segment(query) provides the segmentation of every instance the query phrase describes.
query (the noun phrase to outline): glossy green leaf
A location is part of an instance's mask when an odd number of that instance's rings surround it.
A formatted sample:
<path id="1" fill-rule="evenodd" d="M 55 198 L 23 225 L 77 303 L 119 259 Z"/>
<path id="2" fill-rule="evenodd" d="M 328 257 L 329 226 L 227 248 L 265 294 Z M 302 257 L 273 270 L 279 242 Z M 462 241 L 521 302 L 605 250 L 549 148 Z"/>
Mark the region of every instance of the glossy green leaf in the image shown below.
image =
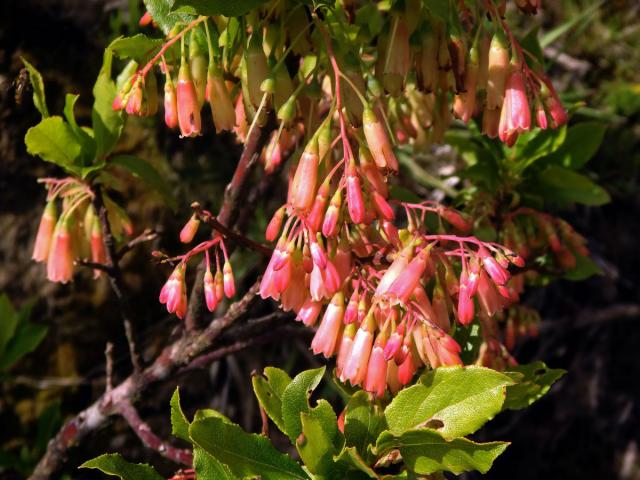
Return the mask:
<path id="1" fill-rule="evenodd" d="M 449 471 L 455 474 L 476 470 L 485 473 L 490 469 L 494 460 L 506 449 L 509 444 L 505 442 L 475 443 L 465 438 L 458 438 L 448 441 L 437 431 L 427 428 L 423 428 L 408 431 L 395 437 L 390 431 L 383 432 L 377 440 L 377 451 L 380 456 L 395 449 L 399 449 L 403 460 L 411 471 L 423 475 L 430 474 L 440 471 Z"/>
<path id="2" fill-rule="evenodd" d="M 384 416 L 382 409 L 379 405 L 374 403 L 369 399 L 369 395 L 363 391 L 359 391 L 349 399 L 345 409 L 344 432 L 347 445 L 355 447 L 360 455 L 365 459 L 369 459 L 370 455 L 369 446 L 375 443 L 375 440 L 382 431 L 388 428 Z"/>
<path id="3" fill-rule="evenodd" d="M 194 20 L 195 16 L 184 12 L 178 12 L 172 11 L 174 4 L 174 0 L 142 0 L 147 10 L 157 24 L 165 34 L 168 34 L 175 24 L 179 22 L 187 23 Z"/>
<path id="4" fill-rule="evenodd" d="M 282 415 L 282 394 L 291 381 L 290 376 L 282 370 L 272 367 L 266 367 L 263 376 L 256 374 L 252 378 L 253 389 L 258 400 L 269 417 L 281 431 L 285 432 L 285 427 Z"/>
<path id="5" fill-rule="evenodd" d="M 183 412 L 181 406 L 179 388 L 177 387 L 173 394 L 170 401 L 171 418 L 172 434 L 177 437 L 190 442 L 189 433 L 189 422 Z"/>
<path id="6" fill-rule="evenodd" d="M 243 478 L 247 476 L 259 476 L 264 480 L 276 480 L 309 479 L 299 464 L 290 457 L 277 451 L 266 437 L 244 432 L 239 426 L 226 423 L 220 419 L 211 417 L 192 422 L 189 432 L 192 441 L 229 468 L 234 475 Z"/>
<path id="7" fill-rule="evenodd" d="M 236 0 L 232 1 L 226 0 L 175 0 L 173 4 L 173 10 L 176 10 L 194 15 L 202 15 L 207 16 L 222 15 L 228 17 L 236 17 L 241 16 L 266 3 L 269 0 Z"/>
<path id="8" fill-rule="evenodd" d="M 203 449 L 196 447 L 193 451 L 193 466 L 198 480 L 233 480 L 238 478 L 230 471 L 229 467 L 219 461 Z"/>
<path id="9" fill-rule="evenodd" d="M 63 113 L 66 120 L 81 145 L 81 155 L 84 165 L 92 162 L 95 156 L 96 146 L 94 139 L 88 132 L 77 124 L 74 111 L 76 103 L 80 95 L 75 94 L 66 94 L 65 99 L 65 104 Z"/>
<path id="10" fill-rule="evenodd" d="M 21 57 L 23 63 L 28 72 L 33 91 L 33 101 L 34 105 L 41 115 L 43 119 L 49 117 L 49 114 L 46 102 L 44 84 L 42 77 L 38 70 L 33 65 L 23 58 Z"/>
<path id="11" fill-rule="evenodd" d="M 536 129 L 525 133 L 519 136 L 518 140 L 513 150 L 514 154 L 511 165 L 512 170 L 518 172 L 522 172 L 537 162 L 541 161 L 560 148 L 567 136 L 567 129 L 565 125 L 558 129 L 550 129 L 544 130 Z"/>
<path id="12" fill-rule="evenodd" d="M 597 152 L 603 140 L 606 129 L 606 125 L 600 122 L 591 121 L 579 123 L 568 128 L 565 139 L 558 149 L 543 159 L 548 164 L 557 165 L 574 170 L 578 169 L 585 165 Z"/>
<path id="13" fill-rule="evenodd" d="M 150 57 L 159 46 L 163 43 L 163 39 L 152 38 L 140 33 L 130 37 L 120 36 L 111 42 L 108 48 L 112 50 L 114 54 L 123 59 L 133 59 L 139 61 Z"/>
<path id="14" fill-rule="evenodd" d="M 135 176 L 141 179 L 152 188 L 159 192 L 167 204 L 174 210 L 177 208 L 177 202 L 173 193 L 169 185 L 159 172 L 149 163 L 139 157 L 130 155 L 116 155 L 110 159 L 110 164 L 118 165 L 127 169 Z"/>
<path id="15" fill-rule="evenodd" d="M 526 408 L 546 394 L 553 384 L 567 372 L 561 369 L 552 369 L 548 367 L 541 361 L 537 361 L 532 363 L 524 365 L 519 365 L 511 369 L 504 374 L 511 376 L 517 383 L 508 387 L 503 409 L 507 409 L 516 410 Z"/>
<path id="16" fill-rule="evenodd" d="M 164 480 L 150 465 L 144 464 L 134 464 L 127 461 L 119 454 L 104 454 L 82 464 L 79 468 L 88 468 L 97 469 L 108 475 L 117 476 L 123 480 Z"/>
<path id="17" fill-rule="evenodd" d="M 333 462 L 333 457 L 336 452 L 331 434 L 325 427 L 321 418 L 311 413 L 300 413 L 302 430 L 302 434 L 297 438 L 295 443 L 300 456 L 308 470 L 312 473 L 333 478 L 341 478 L 341 476 L 337 476 L 339 467 Z"/>
<path id="18" fill-rule="evenodd" d="M 112 105 L 117 92 L 115 84 L 111 77 L 113 53 L 108 47 L 104 53 L 103 60 L 103 64 L 93 88 L 94 102 L 92 112 L 92 122 L 94 133 L 94 137 L 96 144 L 96 156 L 100 158 L 110 153 L 115 146 L 120 136 L 124 123 L 123 113 L 112 110 Z"/>
<path id="19" fill-rule="evenodd" d="M 417 427 L 426 426 L 436 429 L 443 437 L 448 439 L 467 435 L 475 431 L 501 411 L 505 396 L 505 388 L 513 383 L 512 379 L 496 371 L 483 367 L 469 366 L 440 368 L 430 371 L 422 376 L 416 384 L 399 392 L 385 410 L 385 416 L 391 433 L 398 434 Z"/>
<path id="20" fill-rule="evenodd" d="M 535 192 L 544 196 L 546 200 L 559 203 L 578 203 L 593 206 L 599 206 L 607 203 L 611 200 L 608 192 L 585 176 L 571 170 L 557 166 L 550 166 L 538 174 L 533 185 Z"/>
<path id="21" fill-rule="evenodd" d="M 300 435 L 302 428 L 300 417 L 301 413 L 309 412 L 310 408 L 308 400 L 311 393 L 317 386 L 321 380 L 326 368 L 324 366 L 319 368 L 302 372 L 296 376 L 283 392 L 282 399 L 282 415 L 285 428 L 285 432 L 293 442 Z"/>
<path id="22" fill-rule="evenodd" d="M 25 136 L 25 143 L 29 154 L 38 156 L 44 160 L 58 165 L 62 167 L 70 173 L 77 175 L 79 173 L 81 166 L 78 162 L 81 152 L 81 146 L 80 142 L 69 125 L 60 116 L 52 116 L 44 119 L 39 123 L 28 130 Z"/>

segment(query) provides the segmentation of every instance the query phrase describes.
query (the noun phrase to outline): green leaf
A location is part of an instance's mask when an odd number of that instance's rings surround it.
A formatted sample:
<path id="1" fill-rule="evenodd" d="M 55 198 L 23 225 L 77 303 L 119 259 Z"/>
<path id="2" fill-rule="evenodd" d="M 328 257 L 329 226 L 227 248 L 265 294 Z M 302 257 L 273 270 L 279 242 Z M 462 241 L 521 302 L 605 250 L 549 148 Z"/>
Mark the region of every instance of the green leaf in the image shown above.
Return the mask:
<path id="1" fill-rule="evenodd" d="M 124 119 L 122 113 L 113 110 L 112 105 L 117 92 L 115 84 L 111 77 L 113 53 L 108 47 L 104 53 L 103 60 L 103 64 L 93 88 L 94 102 L 92 112 L 92 122 L 96 147 L 96 156 L 99 158 L 104 156 L 111 152 L 120 137 L 124 123 Z"/>
<path id="2" fill-rule="evenodd" d="M 41 115 L 43 119 L 49 117 L 48 109 L 46 103 L 44 84 L 42 77 L 38 70 L 35 67 L 22 57 L 20 57 L 29 74 L 29 79 L 33 89 L 33 101 L 34 105 Z"/>
<path id="3" fill-rule="evenodd" d="M 141 33 L 140 33 L 130 37 L 120 36 L 111 42 L 108 48 L 112 50 L 114 54 L 123 59 L 132 59 L 140 61 L 150 56 L 153 51 L 163 43 L 163 39 L 151 38 Z"/>
<path id="4" fill-rule="evenodd" d="M 81 152 L 81 145 L 71 127 L 60 116 L 52 116 L 44 119 L 39 123 L 28 130 L 25 136 L 25 143 L 29 154 L 39 156 L 44 160 L 61 166 L 71 174 L 78 175 L 80 170 L 81 166 L 78 162 Z"/>
<path id="5" fill-rule="evenodd" d="M 175 0 L 143 0 L 146 9 L 152 17 L 153 19 L 165 34 L 168 34 L 175 24 L 179 22 L 187 23 L 194 20 L 195 16 L 182 12 L 171 12 Z"/>
<path id="6" fill-rule="evenodd" d="M 269 0 L 236 0 L 232 1 L 226 0 L 175 0 L 173 4 L 173 10 L 177 10 L 188 14 L 209 16 L 222 15 L 228 17 L 239 17 L 266 3 Z"/>
<path id="7" fill-rule="evenodd" d="M 282 415 L 285 428 L 285 432 L 294 443 L 302 431 L 302 426 L 300 418 L 300 414 L 309 412 L 310 408 L 308 400 L 311 392 L 315 389 L 321 380 L 326 368 L 324 366 L 319 368 L 302 372 L 296 376 L 283 392 L 282 397 Z"/>
<path id="8" fill-rule="evenodd" d="M 301 413 L 300 417 L 302 428 L 302 433 L 296 440 L 295 444 L 302 460 L 310 472 L 319 475 L 327 476 L 329 478 L 342 478 L 342 475 L 338 475 L 338 466 L 334 464 L 333 457 L 336 452 L 333 443 L 334 439 L 326 428 L 321 418 L 311 413 Z"/>
<path id="9" fill-rule="evenodd" d="M 567 131 L 566 137 L 564 141 L 556 151 L 545 157 L 541 160 L 549 164 L 557 165 L 574 170 L 578 169 L 585 165 L 597 152 L 603 140 L 606 129 L 606 125 L 600 122 L 591 121 L 579 123 L 570 127 Z"/>
<path id="10" fill-rule="evenodd" d="M 104 454 L 82 464 L 79 468 L 88 468 L 97 469 L 109 475 L 117 476 L 123 480 L 164 480 L 150 465 L 144 464 L 134 464 L 124 460 L 121 454 Z"/>
<path id="11" fill-rule="evenodd" d="M 518 383 L 508 387 L 503 409 L 516 410 L 526 408 L 546 394 L 553 384 L 567 372 L 561 369 L 552 369 L 548 367 L 541 361 L 537 361 L 526 365 L 519 365 L 504 373 L 510 376 Z"/>
<path id="12" fill-rule="evenodd" d="M 33 351 L 42 342 L 48 331 L 48 326 L 36 324 L 26 321 L 19 323 L 13 336 L 7 345 L 0 359 L 0 371 L 6 371 L 25 355 Z"/>
<path id="13" fill-rule="evenodd" d="M 584 21 L 588 22 L 593 18 L 595 18 L 595 15 L 604 1 L 595 3 L 583 10 L 580 14 L 573 17 L 564 23 L 543 35 L 540 41 L 540 44 L 543 48 L 548 46 L 566 33 L 572 30 L 580 23 Z"/>
<path id="14" fill-rule="evenodd" d="M 544 58 L 542 48 L 538 39 L 539 27 L 536 27 L 529 32 L 520 42 L 522 48 L 534 56 L 542 67 L 544 64 Z"/>
<path id="15" fill-rule="evenodd" d="M 189 431 L 189 422 L 183 412 L 181 406 L 179 388 L 177 387 L 173 394 L 170 401 L 172 434 L 177 437 L 190 442 Z"/>
<path id="16" fill-rule="evenodd" d="M 351 446 L 345 446 L 339 454 L 334 457 L 334 461 L 356 471 L 362 472 L 371 478 L 378 479 L 379 477 L 376 473 L 363 459 L 359 454 L 356 448 Z M 348 476 L 344 478 L 352 478 Z"/>
<path id="17" fill-rule="evenodd" d="M 195 447 L 193 453 L 193 466 L 198 480 L 233 480 L 238 478 L 230 471 L 229 467 L 223 464 L 203 449 Z"/>
<path id="18" fill-rule="evenodd" d="M 81 145 L 81 155 L 84 164 L 91 163 L 95 156 L 96 144 L 91 135 L 77 124 L 74 112 L 75 105 L 80 95 L 67 93 L 65 97 L 65 104 L 63 112 L 64 116 L 76 137 Z"/>
<path id="19" fill-rule="evenodd" d="M 135 176 L 141 179 L 152 188 L 159 192 L 169 207 L 175 211 L 177 208 L 177 201 L 169 185 L 157 170 L 148 162 L 138 157 L 130 155 L 116 155 L 109 160 L 111 164 L 122 166 L 127 169 Z"/>
<path id="20" fill-rule="evenodd" d="M 292 380 L 288 374 L 282 370 L 272 367 L 267 367 L 264 371 L 264 377 L 257 374 L 252 377 L 253 388 L 256 396 L 260 404 L 267 414 L 280 430 L 284 432 L 285 428 L 284 422 L 282 416 L 282 394 Z"/>
<path id="21" fill-rule="evenodd" d="M 259 476 L 264 480 L 274 480 L 309 479 L 301 467 L 292 458 L 277 451 L 266 437 L 244 432 L 239 426 L 226 423 L 220 419 L 211 417 L 196 421 L 191 426 L 189 432 L 192 440 L 220 462 L 228 466 L 233 474 L 241 478 L 248 476 Z"/>
<path id="22" fill-rule="evenodd" d="M 494 417 L 501 410 L 504 399 L 506 386 L 514 384 L 511 378 L 488 368 L 473 366 L 467 367 L 455 367 L 437 368 L 422 376 L 416 384 L 401 391 L 385 409 L 385 416 L 391 432 L 397 434 L 416 427 L 427 426 L 438 430 L 443 437 L 448 439 L 467 435 L 475 431 L 487 421 Z"/>
<path id="23" fill-rule="evenodd" d="M 519 136 L 517 143 L 513 150 L 515 163 L 513 163 L 512 171 L 522 172 L 535 163 L 547 157 L 560 148 L 566 138 L 567 132 L 566 125 L 556 129 L 550 129 L 544 130 L 536 129 L 525 133 Z"/>
<path id="24" fill-rule="evenodd" d="M 541 172 L 537 175 L 534 186 L 534 193 L 538 193 L 544 196 L 546 200 L 561 203 L 578 203 L 593 206 L 599 206 L 610 202 L 610 197 L 606 190 L 596 184 L 585 176 L 571 170 L 561 167 L 552 165 Z"/>
<path id="25" fill-rule="evenodd" d="M 457 438 L 448 442 L 439 432 L 426 428 L 407 431 L 397 437 L 388 431 L 383 432 L 378 439 L 376 447 L 380 456 L 394 449 L 399 449 L 403 460 L 411 471 L 423 475 L 430 474 L 440 471 L 449 471 L 455 474 L 475 470 L 485 473 L 490 469 L 493 461 L 510 445 L 506 442 L 475 443 L 465 438 Z"/>
<path id="26" fill-rule="evenodd" d="M 365 459 L 369 461 L 370 453 L 369 446 L 373 444 L 380 433 L 384 430 L 388 428 L 382 410 L 380 406 L 370 401 L 369 396 L 365 391 L 359 391 L 349 399 L 345 409 L 344 432 L 347 445 L 355 447 L 360 455 Z"/>
<path id="27" fill-rule="evenodd" d="M 573 281 L 582 281 L 594 275 L 602 275 L 603 271 L 590 257 L 584 256 L 573 252 L 576 259 L 576 267 L 567 272 L 563 276 L 563 278 Z"/>
<path id="28" fill-rule="evenodd" d="M 19 318 L 8 296 L 4 292 L 0 296 L 0 356 L 2 356 L 6 346 L 14 335 L 19 319 Z"/>

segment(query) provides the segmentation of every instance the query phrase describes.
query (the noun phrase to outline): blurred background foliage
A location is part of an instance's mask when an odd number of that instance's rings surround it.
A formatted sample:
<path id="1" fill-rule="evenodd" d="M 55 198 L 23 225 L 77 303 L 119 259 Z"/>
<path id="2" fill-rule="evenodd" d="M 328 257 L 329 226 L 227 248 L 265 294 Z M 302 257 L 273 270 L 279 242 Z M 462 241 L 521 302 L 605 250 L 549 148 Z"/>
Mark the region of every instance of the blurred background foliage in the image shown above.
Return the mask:
<path id="1" fill-rule="evenodd" d="M 538 34 L 549 71 L 564 100 L 575 105 L 572 122 L 595 120 L 608 124 L 604 140 L 585 170 L 609 192 L 612 202 L 602 207 L 581 206 L 560 212 L 587 240 L 602 274 L 580 283 L 562 280 L 549 287 L 529 290 L 525 302 L 542 313 L 541 335 L 519 345 L 515 356 L 522 363 L 538 359 L 569 372 L 547 397 L 525 411 L 503 414 L 479 433 L 479 439 L 506 439 L 514 442 L 497 462 L 487 478 L 640 479 L 640 365 L 635 354 L 640 343 L 640 257 L 638 253 L 640 194 L 638 179 L 640 150 L 640 3 L 634 1 L 544 0 L 542 13 L 533 18 L 521 18 L 521 31 Z M 128 353 L 114 301 L 105 278 L 93 282 L 88 271 L 66 286 L 46 282 L 41 266 L 30 261 L 32 244 L 45 196 L 35 178 L 57 173 L 54 167 L 26 154 L 23 139 L 27 128 L 37 122 L 38 114 L 19 82 L 22 55 L 43 74 L 50 110 L 62 111 L 65 91 L 81 94 L 76 110 L 80 123 L 90 118 L 91 87 L 98 71 L 103 47 L 118 35 L 134 33 L 143 7 L 134 0 L 20 0 L 0 4 L 0 282 L 0 425 L 0 478 L 23 478 L 33 467 L 64 418 L 86 406 L 104 389 L 104 347 L 107 341 L 115 343 L 115 380 L 129 374 Z M 169 336 L 176 335 L 177 319 L 169 317 L 155 298 L 168 273 L 149 259 L 152 248 L 178 253 L 177 233 L 189 212 L 189 204 L 196 199 L 214 211 L 240 151 L 230 136 L 205 135 L 185 143 L 156 119 L 130 119 L 119 152 L 136 154 L 152 162 L 173 185 L 180 207 L 176 214 L 165 208 L 160 198 L 123 174 L 124 203 L 138 230 L 153 228 L 161 233 L 153 245 L 142 245 L 124 259 L 125 282 L 130 286 L 140 347 L 146 360 L 153 358 Z M 228 357 L 204 369 L 187 372 L 177 377 L 186 411 L 207 407 L 217 408 L 249 430 L 259 430 L 259 414 L 251 389 L 250 372 L 272 364 L 294 373 L 320 364 L 308 351 L 308 338 L 295 334 L 283 341 L 270 343 Z M 78 473 L 75 466 L 101 452 L 127 450 L 129 459 L 161 465 L 168 475 L 175 466 L 143 448 L 124 423 L 118 421 L 73 450 L 67 465 L 69 478 L 96 478 L 94 473 Z M 168 437 L 168 402 L 175 385 L 155 385 L 140 402 L 140 411 L 157 433 Z M 258 213 L 249 231 L 258 239 L 267 218 L 281 199 L 282 191 L 275 189 L 252 207 Z M 261 267 L 254 256 L 240 252 L 244 257 L 235 262 L 246 272 Z M 319 394 L 337 397 L 337 392 L 325 391 Z M 445 163 L 458 155 L 453 149 Z"/>

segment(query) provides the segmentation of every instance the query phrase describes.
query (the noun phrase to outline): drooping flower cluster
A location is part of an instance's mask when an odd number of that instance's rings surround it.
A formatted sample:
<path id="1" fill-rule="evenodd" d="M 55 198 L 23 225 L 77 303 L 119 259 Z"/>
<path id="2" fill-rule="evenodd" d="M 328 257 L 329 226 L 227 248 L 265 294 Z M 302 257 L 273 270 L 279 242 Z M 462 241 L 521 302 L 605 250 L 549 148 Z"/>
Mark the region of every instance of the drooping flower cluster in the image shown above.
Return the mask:
<path id="1" fill-rule="evenodd" d="M 39 181 L 48 188 L 47 204 L 42 215 L 36 237 L 32 259 L 47 264 L 47 278 L 53 282 L 67 283 L 73 279 L 74 259 L 88 259 L 93 263 L 104 264 L 106 257 L 102 225 L 91 202 L 95 195 L 85 183 L 71 177 L 63 179 L 46 178 Z M 125 212 L 105 194 L 104 201 L 113 235 L 120 238 L 123 233 L 128 235 L 132 234 L 132 224 Z M 94 269 L 94 277 L 98 277 L 102 271 L 98 269 Z M 58 216 L 59 206 L 61 204 L 61 212 Z"/>

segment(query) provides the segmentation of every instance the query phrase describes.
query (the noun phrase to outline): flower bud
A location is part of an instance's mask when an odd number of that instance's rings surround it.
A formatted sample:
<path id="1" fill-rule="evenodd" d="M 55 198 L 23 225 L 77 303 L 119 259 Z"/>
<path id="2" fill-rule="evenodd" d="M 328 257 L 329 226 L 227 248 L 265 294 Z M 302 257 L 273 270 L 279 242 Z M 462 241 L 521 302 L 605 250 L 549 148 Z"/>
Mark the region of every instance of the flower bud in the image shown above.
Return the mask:
<path id="1" fill-rule="evenodd" d="M 190 71 L 184 59 L 183 59 L 180 67 L 177 86 L 177 101 L 178 123 L 183 137 L 191 137 L 199 135 L 201 131 L 201 124 L 200 109 L 194 84 L 192 80 Z"/>
<path id="2" fill-rule="evenodd" d="M 281 228 L 284 217 L 286 211 L 284 205 L 275 212 L 267 227 L 265 234 L 266 241 L 272 242 L 277 238 Z"/>
<path id="3" fill-rule="evenodd" d="M 200 221 L 196 214 L 194 213 L 187 222 L 182 229 L 179 236 L 182 243 L 190 243 L 194 238 L 200 224 Z"/>
<path id="4" fill-rule="evenodd" d="M 363 223 L 365 218 L 365 208 L 362 190 L 360 184 L 360 180 L 355 167 L 355 161 L 351 158 L 350 164 L 347 170 L 346 184 L 347 204 L 349 215 L 354 224 L 358 224 Z"/>
<path id="5" fill-rule="evenodd" d="M 223 267 L 223 283 L 224 293 L 228 299 L 234 297 L 236 292 L 235 283 L 232 267 L 229 261 L 225 260 Z"/>
<path id="6" fill-rule="evenodd" d="M 364 110 L 363 117 L 363 124 L 365 137 L 371 154 L 377 166 L 382 169 L 388 169 L 397 173 L 398 167 L 398 163 L 394 153 L 388 136 L 382 123 L 371 108 L 367 106 Z"/>
<path id="7" fill-rule="evenodd" d="M 505 37 L 501 30 L 498 30 L 493 37 L 490 45 L 488 63 L 487 89 L 486 108 L 490 110 L 501 108 L 503 103 L 505 88 L 505 84 L 509 69 L 509 51 Z"/>
<path id="8" fill-rule="evenodd" d="M 322 309 L 322 303 L 309 298 L 305 302 L 300 309 L 297 314 L 296 320 L 301 321 L 305 325 L 311 327 L 315 324 L 320 313 Z"/>
<path id="9" fill-rule="evenodd" d="M 332 197 L 329 207 L 326 211 L 322 227 L 322 233 L 327 237 L 332 237 L 336 235 L 338 230 L 338 222 L 342 201 L 342 191 L 339 187 Z"/>
<path id="10" fill-rule="evenodd" d="M 186 266 L 184 263 L 180 263 L 174 270 L 162 288 L 159 297 L 160 302 L 166 305 L 167 311 L 170 313 L 175 313 L 181 319 L 183 318 L 186 312 L 187 303 L 186 286 L 184 281 Z"/>
<path id="11" fill-rule="evenodd" d="M 311 207 L 315 196 L 319 162 L 317 137 L 310 140 L 300 158 L 291 186 L 289 202 L 293 207 L 303 212 L 307 212 Z"/>
<path id="12" fill-rule="evenodd" d="M 217 308 L 218 300 L 215 291 L 214 279 L 212 273 L 208 267 L 204 276 L 204 292 L 206 305 L 208 310 L 212 312 Z"/>
<path id="13" fill-rule="evenodd" d="M 178 125 L 178 120 L 177 101 L 176 92 L 170 75 L 167 71 L 164 89 L 164 109 L 165 113 L 164 115 L 165 123 L 169 129 L 175 129 Z"/>

